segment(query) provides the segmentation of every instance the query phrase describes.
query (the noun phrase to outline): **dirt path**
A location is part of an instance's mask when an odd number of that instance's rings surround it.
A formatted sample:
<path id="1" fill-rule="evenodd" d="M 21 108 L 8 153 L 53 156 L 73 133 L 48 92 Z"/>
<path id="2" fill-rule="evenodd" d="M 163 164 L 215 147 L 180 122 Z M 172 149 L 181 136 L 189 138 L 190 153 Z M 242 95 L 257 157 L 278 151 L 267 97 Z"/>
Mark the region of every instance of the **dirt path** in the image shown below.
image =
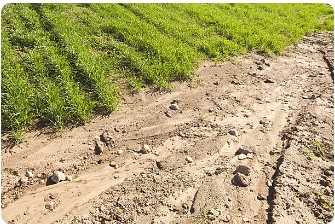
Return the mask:
<path id="1" fill-rule="evenodd" d="M 147 90 L 132 96 L 125 96 L 119 111 L 81 127 L 75 128 L 58 137 L 51 138 L 48 134 L 30 134 L 29 140 L 7 153 L 2 149 L 2 218 L 13 223 L 200 223 L 207 223 L 327 223 L 333 218 L 333 115 L 333 83 L 330 68 L 333 62 L 333 33 L 323 33 L 305 38 L 282 56 L 275 58 L 267 58 L 253 53 L 219 65 L 206 62 L 197 71 L 198 77 L 191 83 L 174 83 L 174 90 L 170 93 L 153 93 Z M 98 155 L 94 152 L 96 140 L 106 129 L 115 140 L 104 146 L 103 154 Z M 55 169 L 72 176 L 73 181 L 65 181 L 52 185 L 47 179 Z M 151 151 L 145 155 L 140 151 L 144 143 L 150 146 Z M 24 178 L 26 170 L 32 170 L 34 177 Z M 177 110 L 168 109 L 174 99 L 178 106 Z M 117 164 L 116 168 L 109 165 L 113 161 Z M 166 111 L 172 116 L 167 116 Z"/>

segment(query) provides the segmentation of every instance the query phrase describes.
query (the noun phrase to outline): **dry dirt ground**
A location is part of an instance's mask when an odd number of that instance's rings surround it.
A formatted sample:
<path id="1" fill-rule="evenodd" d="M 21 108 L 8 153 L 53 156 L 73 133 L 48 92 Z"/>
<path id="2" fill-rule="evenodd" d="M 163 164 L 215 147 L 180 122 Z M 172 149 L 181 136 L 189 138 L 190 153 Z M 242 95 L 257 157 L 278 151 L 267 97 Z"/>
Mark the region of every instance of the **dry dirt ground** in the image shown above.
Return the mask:
<path id="1" fill-rule="evenodd" d="M 333 33 L 319 33 L 305 38 L 280 56 L 268 58 L 258 54 L 251 54 L 220 64 L 204 62 L 197 71 L 198 77 L 192 82 L 173 83 L 173 92 L 161 93 L 144 90 L 137 94 L 124 96 L 119 110 L 107 117 L 99 117 L 89 124 L 66 131 L 61 137 L 54 137 L 47 133 L 27 133 L 27 141 L 9 150 L 4 142 L 2 148 L 2 201 L 2 218 L 9 223 L 206 223 L 328 223 L 333 219 L 334 173 L 333 159 L 334 131 L 333 119 L 334 115 L 333 82 Z M 53 185 L 48 178 L 57 169 L 72 177 L 72 181 L 65 180 Z M 111 138 L 104 141 L 102 135 L 107 130 Z M 169 109 L 173 100 L 178 106 L 177 110 Z M 147 144 L 150 150 L 142 151 L 143 144 Z M 25 177 L 27 171 L 31 171 L 34 177 Z M 102 154 L 96 144 L 103 146 Z"/>

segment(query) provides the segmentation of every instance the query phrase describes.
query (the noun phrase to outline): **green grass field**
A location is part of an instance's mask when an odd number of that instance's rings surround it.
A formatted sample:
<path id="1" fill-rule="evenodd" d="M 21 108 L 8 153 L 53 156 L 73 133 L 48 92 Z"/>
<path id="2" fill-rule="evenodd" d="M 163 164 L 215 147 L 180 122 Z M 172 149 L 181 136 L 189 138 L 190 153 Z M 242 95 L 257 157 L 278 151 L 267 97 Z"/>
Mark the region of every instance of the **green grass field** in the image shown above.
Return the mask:
<path id="1" fill-rule="evenodd" d="M 2 10 L 1 25 L 1 72 L 2 76 L 1 83 L 1 116 L 2 133 L 9 133 L 11 137 L 19 140 L 23 129 L 32 128 L 39 124 L 49 125 L 60 131 L 67 125 L 76 125 L 89 121 L 92 115 L 109 113 L 116 108 L 121 89 L 127 87 L 136 91 L 147 85 L 157 89 L 168 89 L 172 80 L 186 80 L 191 78 L 201 59 L 218 61 L 250 51 L 258 51 L 270 54 L 279 54 L 289 45 L 298 41 L 302 36 L 316 31 L 333 30 L 333 9 L 325 4 L 6 4 Z M 126 81 L 127 86 L 119 86 L 120 81 Z"/>

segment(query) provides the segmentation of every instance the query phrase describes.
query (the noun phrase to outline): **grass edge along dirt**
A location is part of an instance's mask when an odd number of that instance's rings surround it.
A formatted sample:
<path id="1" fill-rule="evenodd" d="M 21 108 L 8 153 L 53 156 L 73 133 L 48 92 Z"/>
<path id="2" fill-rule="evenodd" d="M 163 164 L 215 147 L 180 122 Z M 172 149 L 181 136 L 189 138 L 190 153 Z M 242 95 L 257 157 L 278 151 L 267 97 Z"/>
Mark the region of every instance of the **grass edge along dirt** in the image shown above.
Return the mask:
<path id="1" fill-rule="evenodd" d="M 171 81 L 191 79 L 200 60 L 222 60 L 251 51 L 259 51 L 269 54 L 279 54 L 291 44 L 296 43 L 302 36 L 316 31 L 333 30 L 333 8 L 325 4 L 7 4 L 2 9 L 2 85 L 2 123 L 2 134 L 7 133 L 15 139 L 20 139 L 22 131 L 31 125 L 36 124 L 36 120 L 44 120 L 57 130 L 62 130 L 64 126 L 83 123 L 89 121 L 92 114 L 109 113 L 115 109 L 119 100 L 119 89 L 116 83 L 120 80 L 127 80 L 128 85 L 137 91 L 144 86 L 151 86 L 160 90 L 169 89 Z"/>

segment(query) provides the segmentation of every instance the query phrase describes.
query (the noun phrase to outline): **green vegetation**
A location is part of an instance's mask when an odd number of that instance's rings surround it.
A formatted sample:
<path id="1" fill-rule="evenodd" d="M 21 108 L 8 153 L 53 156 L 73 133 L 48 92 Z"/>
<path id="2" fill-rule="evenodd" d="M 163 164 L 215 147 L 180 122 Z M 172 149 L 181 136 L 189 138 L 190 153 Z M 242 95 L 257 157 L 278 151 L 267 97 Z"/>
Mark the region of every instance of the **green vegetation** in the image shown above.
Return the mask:
<path id="1" fill-rule="evenodd" d="M 322 141 L 321 142 L 317 140 L 315 136 L 307 136 L 306 139 L 307 141 L 303 144 L 303 148 L 302 151 L 305 155 L 309 156 L 313 155 L 318 157 L 322 157 L 326 155 L 326 153 L 330 151 L 330 146 L 326 143 Z"/>
<path id="2" fill-rule="evenodd" d="M 205 204 L 202 209 L 202 217 L 198 220 L 196 224 L 206 224 L 208 223 L 208 219 L 207 214 L 208 213 L 207 204 Z"/>
<path id="3" fill-rule="evenodd" d="M 333 206 L 331 198 L 331 196 L 329 196 L 319 193 L 317 193 L 316 196 L 316 203 L 322 207 L 324 209 L 331 210 L 331 211 L 333 210 Z"/>
<path id="4" fill-rule="evenodd" d="M 66 125 L 75 125 L 89 121 L 92 114 L 104 114 L 114 110 L 117 105 L 120 91 L 125 87 L 116 84 L 125 81 L 131 89 L 136 90 L 148 85 L 158 89 L 170 89 L 170 81 L 191 79 L 200 59 L 225 60 L 232 56 L 251 51 L 258 51 L 270 54 L 279 54 L 289 45 L 298 41 L 303 35 L 317 31 L 333 30 L 333 9 L 325 4 L 6 4 L 2 10 L 1 32 L 2 62 L 1 68 L 2 80 L 2 131 L 19 140 L 22 130 L 36 124 L 51 125 L 60 131 Z"/>

